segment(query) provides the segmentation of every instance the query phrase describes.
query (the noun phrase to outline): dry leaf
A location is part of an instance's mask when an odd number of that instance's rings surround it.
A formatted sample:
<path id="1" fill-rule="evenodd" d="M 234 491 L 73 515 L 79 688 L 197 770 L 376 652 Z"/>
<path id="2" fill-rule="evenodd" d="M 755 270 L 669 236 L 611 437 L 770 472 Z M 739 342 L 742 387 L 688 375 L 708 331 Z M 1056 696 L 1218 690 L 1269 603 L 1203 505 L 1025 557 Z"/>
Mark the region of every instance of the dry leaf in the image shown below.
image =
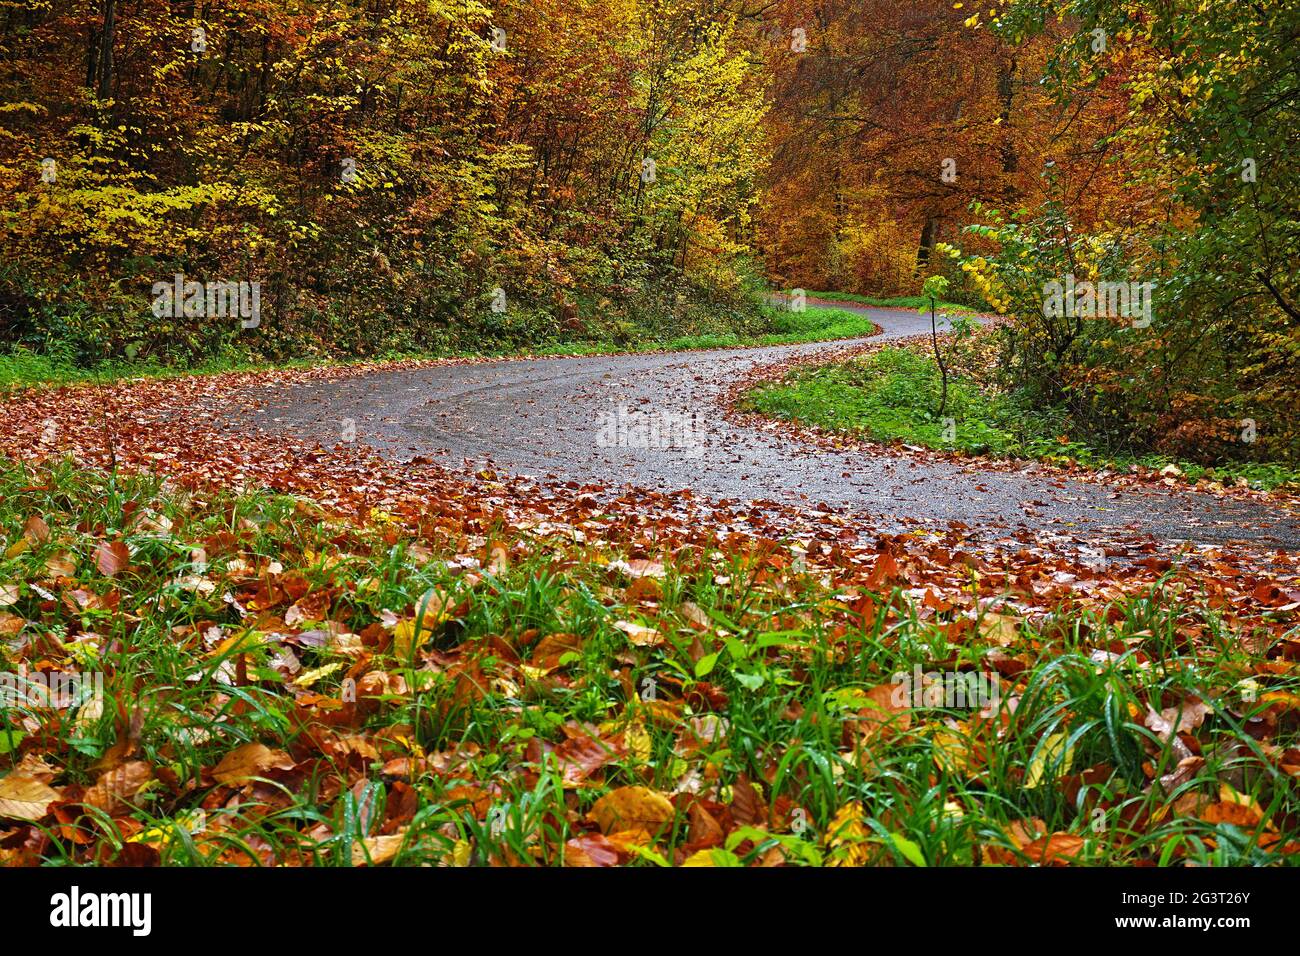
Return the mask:
<path id="1" fill-rule="evenodd" d="M 120 541 L 112 542 L 105 541 L 100 543 L 95 552 L 94 558 L 96 566 L 103 575 L 111 577 L 119 573 L 129 565 L 130 559 L 129 551 L 126 545 Z"/>
<path id="2" fill-rule="evenodd" d="M 271 769 L 291 769 L 295 764 L 285 751 L 271 749 L 260 743 L 254 742 L 243 745 L 228 753 L 212 771 L 213 778 L 219 783 L 228 784 L 238 783 L 261 775 Z"/>
<path id="3" fill-rule="evenodd" d="M 1056 832 L 1025 845 L 1022 851 L 1037 863 L 1063 865 L 1072 862 L 1084 848 L 1085 838 L 1070 833 Z"/>
<path id="4" fill-rule="evenodd" d="M 92 787 L 87 789 L 82 800 L 86 805 L 96 807 L 112 815 L 131 808 L 132 802 L 141 789 L 153 778 L 151 766 L 143 761 L 130 761 L 103 773 Z"/>
<path id="5" fill-rule="evenodd" d="M 619 865 L 626 857 L 626 851 L 612 842 L 602 833 L 586 833 L 566 841 L 565 847 L 564 865 L 568 867 L 606 867 Z"/>
<path id="6" fill-rule="evenodd" d="M 354 844 L 352 850 L 352 866 L 378 865 L 392 861 L 402 847 L 406 837 L 406 830 L 404 829 L 396 833 L 369 837 Z"/>
<path id="7" fill-rule="evenodd" d="M 621 620 L 615 622 L 613 626 L 626 634 L 630 642 L 637 646 L 654 646 L 664 643 L 664 637 L 658 630 L 633 622 Z"/>
<path id="8" fill-rule="evenodd" d="M 60 798 L 60 793 L 32 775 L 21 771 L 15 771 L 0 780 L 0 817 L 30 821 L 36 821 L 45 816 L 50 804 Z"/>
<path id="9" fill-rule="evenodd" d="M 31 544 L 43 543 L 49 540 L 51 536 L 50 527 L 40 515 L 31 515 L 24 524 L 23 535 Z"/>
<path id="10" fill-rule="evenodd" d="M 653 832 L 674 818 L 675 809 L 666 794 L 641 786 L 627 786 L 616 789 L 595 802 L 587 818 L 596 823 L 605 834 L 632 829 L 644 829 Z"/>

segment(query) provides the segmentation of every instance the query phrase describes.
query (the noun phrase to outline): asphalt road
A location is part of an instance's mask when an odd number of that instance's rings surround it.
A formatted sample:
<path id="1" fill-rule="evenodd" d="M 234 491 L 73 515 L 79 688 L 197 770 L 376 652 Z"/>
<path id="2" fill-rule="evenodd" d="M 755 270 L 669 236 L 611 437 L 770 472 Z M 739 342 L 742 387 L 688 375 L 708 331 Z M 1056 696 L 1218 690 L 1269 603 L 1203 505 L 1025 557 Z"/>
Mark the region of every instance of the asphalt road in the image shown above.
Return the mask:
<path id="1" fill-rule="evenodd" d="M 667 490 L 691 488 L 697 496 L 737 501 L 772 500 L 813 509 L 823 504 L 887 530 L 957 521 L 999 534 L 1022 528 L 1083 538 L 1148 533 L 1161 540 L 1206 543 L 1246 541 L 1267 547 L 1300 548 L 1300 520 L 1250 501 L 1225 500 L 1183 489 L 1144 488 L 1122 489 L 1070 480 L 1032 466 L 1016 472 L 980 470 L 974 465 L 921 461 L 901 451 L 831 451 L 813 447 L 772 429 L 750 428 L 725 419 L 719 401 L 744 370 L 801 354 L 832 351 L 867 339 L 777 347 L 442 365 L 282 388 L 266 393 L 257 428 L 288 431 L 330 445 L 343 439 L 350 420 L 357 440 L 400 460 L 423 456 L 449 467 L 492 468 L 505 474 Z M 884 330 L 874 341 L 929 333 L 929 319 L 913 312 L 856 307 Z"/>

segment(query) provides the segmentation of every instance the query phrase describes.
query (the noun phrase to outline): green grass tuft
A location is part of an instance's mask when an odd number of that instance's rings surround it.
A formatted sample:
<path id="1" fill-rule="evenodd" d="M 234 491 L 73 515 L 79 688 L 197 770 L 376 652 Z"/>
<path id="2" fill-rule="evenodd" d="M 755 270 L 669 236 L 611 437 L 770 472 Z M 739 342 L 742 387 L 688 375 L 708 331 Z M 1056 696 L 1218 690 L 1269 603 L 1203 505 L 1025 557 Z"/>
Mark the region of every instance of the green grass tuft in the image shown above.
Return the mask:
<path id="1" fill-rule="evenodd" d="M 1187 480 L 1207 479 L 1228 483 L 1243 481 L 1258 490 L 1300 484 L 1300 471 L 1278 463 L 1229 462 L 1209 467 L 1156 455 L 1115 454 L 1067 437 L 1066 416 L 1058 409 L 1037 410 L 1024 407 L 1014 395 L 987 388 L 967 377 L 950 375 L 948 406 L 939 416 L 940 374 L 933 357 L 909 347 L 886 347 L 854 361 L 797 369 L 782 381 L 760 385 L 746 396 L 741 406 L 759 413 L 884 442 L 894 441 L 937 449 L 1074 464 L 1093 469 L 1126 469 L 1134 465 L 1159 470 L 1172 463 Z"/>
<path id="2" fill-rule="evenodd" d="M 1067 608 L 996 627 L 999 659 L 1017 664 L 1015 708 L 1003 703 L 990 720 L 947 700 L 882 712 L 878 692 L 900 671 L 988 669 L 978 581 L 963 599 L 977 619 L 923 609 L 897 587 L 871 593 L 871 616 L 847 613 L 848 596 L 815 568 L 783 567 L 762 551 L 686 548 L 670 559 L 649 591 L 609 563 L 626 552 L 493 528 L 417 541 L 380 514 L 371 529 L 341 525 L 304 500 L 269 494 L 185 493 L 150 479 L 0 461 L 0 584 L 5 585 L 6 671 L 40 660 L 105 673 L 108 705 L 98 712 L 19 706 L 0 711 L 0 775 L 14 772 L 24 757 L 43 757 L 66 803 L 58 827 L 41 824 L 43 838 L 10 840 L 10 862 L 140 861 L 146 852 L 164 864 L 291 863 L 350 866 L 378 853 L 395 864 L 561 864 L 593 830 L 586 816 L 600 798 L 623 787 L 707 794 L 719 816 L 745 786 L 772 815 L 761 828 L 739 827 L 710 852 L 715 863 L 751 863 L 776 850 L 792 864 L 1031 862 L 1014 836 L 1026 829 L 1072 836 L 1075 863 L 1273 864 L 1286 861 L 1300 838 L 1294 781 L 1278 768 L 1278 755 L 1298 744 L 1294 720 L 1246 724 L 1300 691 L 1296 674 L 1266 673 L 1268 698 L 1242 700 L 1238 682 L 1263 668 L 1236 620 L 1167 580 L 1092 608 Z M 1202 762 L 1180 764 L 1186 750 L 1149 728 L 1148 712 L 1194 699 L 1207 705 L 1193 732 Z M 149 769 L 110 812 L 76 809 L 110 758 Z M 649 844 L 627 852 L 632 863 L 681 862 L 693 819 L 677 808 Z M 556 749 L 590 733 L 618 748 L 589 779 L 566 780 Z M 224 784 L 213 772 L 232 751 L 254 742 L 281 753 L 256 782 Z M 1215 820 L 1226 781 L 1264 827 Z M 399 649 L 392 620 L 413 621 L 428 614 L 423 656 Z M 109 577 L 96 554 L 105 540 L 124 544 L 130 563 Z M 662 637 L 658 643 L 630 642 L 627 622 L 648 622 Z M 341 704 L 347 674 L 359 679 L 358 709 Z M 319 639 L 330 630 L 364 636 L 363 643 Z M 510 559 L 484 561 L 495 539 Z M 1126 649 L 1097 663 L 1096 648 Z"/>

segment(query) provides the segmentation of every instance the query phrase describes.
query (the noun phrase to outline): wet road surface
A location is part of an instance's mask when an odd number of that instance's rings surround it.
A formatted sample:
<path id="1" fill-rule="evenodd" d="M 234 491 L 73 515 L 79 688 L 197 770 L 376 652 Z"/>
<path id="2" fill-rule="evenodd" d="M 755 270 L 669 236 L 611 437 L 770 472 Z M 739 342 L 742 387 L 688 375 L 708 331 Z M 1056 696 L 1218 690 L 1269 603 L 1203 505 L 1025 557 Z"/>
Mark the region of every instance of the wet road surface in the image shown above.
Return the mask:
<path id="1" fill-rule="evenodd" d="M 343 440 L 350 422 L 357 440 L 401 461 L 422 456 L 448 468 L 492 468 L 511 475 L 618 486 L 627 484 L 663 491 L 691 488 L 698 497 L 739 501 L 771 500 L 811 509 L 824 504 L 887 531 L 959 521 L 975 528 L 1002 532 L 1024 528 L 1082 537 L 1148 532 L 1159 539 L 1207 544 L 1246 540 L 1266 547 L 1300 548 L 1300 520 L 1251 501 L 1223 499 L 1182 489 L 1116 487 L 1070 480 L 1031 465 L 1014 472 L 979 470 L 976 464 L 921 460 L 891 449 L 826 451 L 775 429 L 749 427 L 726 419 L 720 402 L 743 371 L 808 353 L 831 353 L 846 346 L 929 333 L 929 319 L 911 311 L 849 307 L 870 316 L 883 331 L 871 339 L 729 350 L 449 364 L 278 388 L 265 394 L 256 427 L 313 438 L 328 446 Z"/>

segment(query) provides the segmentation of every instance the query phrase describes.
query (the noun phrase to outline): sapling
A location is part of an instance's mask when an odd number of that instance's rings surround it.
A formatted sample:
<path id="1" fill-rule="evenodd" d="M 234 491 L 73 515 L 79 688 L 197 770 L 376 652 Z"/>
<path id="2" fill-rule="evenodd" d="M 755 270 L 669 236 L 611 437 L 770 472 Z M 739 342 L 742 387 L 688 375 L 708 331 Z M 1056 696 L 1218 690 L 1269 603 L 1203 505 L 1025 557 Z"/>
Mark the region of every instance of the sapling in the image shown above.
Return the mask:
<path id="1" fill-rule="evenodd" d="M 932 275 L 923 282 L 922 294 L 929 300 L 933 349 L 941 377 L 941 392 L 936 416 L 941 417 L 945 413 L 948 394 L 948 371 L 947 362 L 939 345 L 936 315 L 937 304 L 945 299 L 949 291 L 949 281 L 945 276 Z M 959 317 L 951 323 L 950 330 L 954 346 L 971 331 L 971 325 L 965 317 Z"/>

